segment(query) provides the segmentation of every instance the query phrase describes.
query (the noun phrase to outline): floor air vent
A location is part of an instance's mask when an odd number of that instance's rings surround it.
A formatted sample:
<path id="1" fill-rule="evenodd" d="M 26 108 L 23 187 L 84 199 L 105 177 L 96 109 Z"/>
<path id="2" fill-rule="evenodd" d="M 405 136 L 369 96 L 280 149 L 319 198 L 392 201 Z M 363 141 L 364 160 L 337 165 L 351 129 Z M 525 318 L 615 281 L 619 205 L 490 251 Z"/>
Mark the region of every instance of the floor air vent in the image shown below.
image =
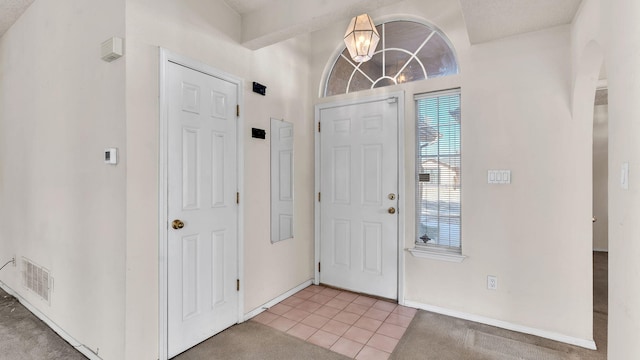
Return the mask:
<path id="1" fill-rule="evenodd" d="M 24 286 L 42 298 L 44 301 L 49 302 L 50 298 L 50 280 L 49 271 L 25 258 L 22 258 L 22 277 Z"/>

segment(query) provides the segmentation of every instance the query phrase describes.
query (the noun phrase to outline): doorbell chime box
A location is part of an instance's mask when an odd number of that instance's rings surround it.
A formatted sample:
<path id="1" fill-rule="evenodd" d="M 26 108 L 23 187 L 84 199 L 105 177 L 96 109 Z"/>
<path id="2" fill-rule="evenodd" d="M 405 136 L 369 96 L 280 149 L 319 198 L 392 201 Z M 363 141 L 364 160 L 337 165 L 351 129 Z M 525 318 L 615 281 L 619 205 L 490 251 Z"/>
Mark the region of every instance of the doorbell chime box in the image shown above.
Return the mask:
<path id="1" fill-rule="evenodd" d="M 123 39 L 118 37 L 113 37 L 108 39 L 101 44 L 101 57 L 105 62 L 111 62 L 123 56 L 124 52 Z"/>

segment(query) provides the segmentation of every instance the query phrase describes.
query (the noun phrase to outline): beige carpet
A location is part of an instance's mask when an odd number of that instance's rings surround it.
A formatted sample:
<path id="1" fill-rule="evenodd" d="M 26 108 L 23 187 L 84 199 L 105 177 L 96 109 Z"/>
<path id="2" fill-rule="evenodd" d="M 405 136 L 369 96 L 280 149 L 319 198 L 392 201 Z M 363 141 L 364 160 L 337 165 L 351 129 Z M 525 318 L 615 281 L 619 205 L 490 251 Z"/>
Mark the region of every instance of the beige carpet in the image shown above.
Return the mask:
<path id="1" fill-rule="evenodd" d="M 606 360 L 606 351 L 600 350 L 594 351 L 529 335 L 506 330 L 424 311 L 419 311 L 403 337 L 398 344 L 390 359 L 415 360 L 531 360 Z"/>
<path id="2" fill-rule="evenodd" d="M 230 359 L 237 360 L 275 360 L 298 359 L 303 360 L 328 359 L 343 360 L 348 358 L 324 348 L 314 345 L 272 328 L 253 321 L 248 321 L 232 327 L 174 358 L 176 360 Z"/>
<path id="3" fill-rule="evenodd" d="M 14 298 L 0 288 L 0 359 L 14 360 L 81 360 L 86 358 L 79 352 L 59 336 L 43 322 L 37 318 Z"/>
<path id="4" fill-rule="evenodd" d="M 468 349 L 491 356 L 497 359 L 503 358 L 508 359 L 537 360 L 561 360 L 563 359 L 580 360 L 577 354 L 566 353 L 544 347 L 502 337 L 475 330 L 468 330 L 464 345 Z"/>

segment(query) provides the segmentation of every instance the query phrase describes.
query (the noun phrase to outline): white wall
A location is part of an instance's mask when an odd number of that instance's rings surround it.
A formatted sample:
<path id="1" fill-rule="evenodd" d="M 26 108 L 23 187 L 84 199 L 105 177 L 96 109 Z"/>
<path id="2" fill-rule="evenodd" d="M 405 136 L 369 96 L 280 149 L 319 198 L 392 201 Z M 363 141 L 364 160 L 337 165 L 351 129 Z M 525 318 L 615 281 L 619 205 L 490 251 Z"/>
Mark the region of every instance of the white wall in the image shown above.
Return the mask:
<path id="1" fill-rule="evenodd" d="M 461 76 L 408 84 L 404 86 L 314 100 L 318 103 L 403 88 L 407 95 L 405 144 L 407 189 L 405 214 L 413 214 L 414 125 L 413 94 L 458 86 L 462 86 L 463 162 L 462 184 L 463 252 L 468 258 L 461 264 L 416 258 L 406 254 L 404 297 L 409 301 L 496 320 L 564 336 L 585 344 L 592 340 L 591 217 L 591 167 L 590 140 L 579 142 L 575 139 L 583 130 L 571 120 L 571 27 L 565 26 L 470 47 L 458 3 L 443 1 L 425 2 L 412 0 L 371 13 L 375 21 L 397 15 L 422 17 L 442 29 L 451 39 L 458 53 L 461 70 Z M 341 44 L 340 30 L 330 29 L 312 34 L 316 47 L 312 65 L 313 91 L 317 94 L 324 67 Z M 486 184 L 486 170 L 512 169 L 513 184 L 499 186 Z M 413 247 L 415 233 L 413 217 L 407 216 L 404 247 Z M 500 287 L 497 291 L 486 290 L 486 275 L 498 275 Z M 574 174 L 587 174 L 586 181 Z M 588 151 L 583 151 L 583 144 L 589 144 Z"/>
<path id="2" fill-rule="evenodd" d="M 594 41 L 602 46 L 606 40 L 603 30 L 605 25 L 602 20 L 603 20 L 601 9 L 601 0 L 583 0 L 573 20 L 571 29 L 572 39 L 571 43 L 572 61 L 573 64 L 572 69 L 573 79 L 577 76 L 582 64 L 585 48 L 589 43 Z"/>
<path id="3" fill-rule="evenodd" d="M 469 257 L 463 264 L 450 264 L 413 258 L 407 258 L 407 299 L 585 340 L 592 339 L 591 243 L 583 240 L 590 236 L 590 199 L 585 202 L 586 194 L 591 192 L 590 181 L 581 181 L 575 173 L 591 173 L 580 167 L 591 154 L 578 152 L 570 110 L 570 93 L 569 32 L 566 26 L 475 46 L 471 50 L 469 65 L 463 71 L 462 101 L 463 125 L 463 170 L 462 215 L 463 253 Z M 512 170 L 512 185 L 500 186 L 486 184 L 486 170 L 503 168 Z M 498 275 L 500 289 L 494 292 L 486 290 L 486 275 Z"/>
<path id="4" fill-rule="evenodd" d="M 573 82 L 572 105 L 572 113 L 576 126 L 576 139 L 579 143 L 580 152 L 588 152 L 592 154 L 589 164 L 582 164 L 581 169 L 590 168 L 593 192 L 587 196 L 592 199 L 591 210 L 593 215 L 598 218 L 598 222 L 593 224 L 593 232 L 589 237 L 594 249 L 607 250 L 607 238 L 606 234 L 608 226 L 607 211 L 607 206 L 602 204 L 607 202 L 606 179 L 607 175 L 606 152 L 606 123 L 601 120 L 595 124 L 594 102 L 596 85 L 600 78 L 606 78 L 606 72 L 603 61 L 605 40 L 603 34 L 603 27 L 600 0 L 584 0 L 581 5 L 573 21 L 571 28 L 571 50 Z M 579 161 L 586 160 L 582 157 Z"/>
<path id="5" fill-rule="evenodd" d="M 633 0 L 612 0 L 603 5 L 602 10 L 609 25 L 607 56 L 606 60 L 609 91 L 609 216 L 610 221 L 609 234 L 609 312 L 608 359 L 619 360 L 640 358 L 640 283 L 640 243 L 637 238 L 640 233 L 640 190 L 638 173 L 640 175 L 640 143 L 637 138 L 640 133 L 640 84 L 637 80 L 640 75 L 639 62 L 640 24 L 637 20 L 637 15 L 640 11 L 640 3 Z M 629 162 L 629 190 L 623 190 L 619 185 L 620 167 L 625 162 Z"/>
<path id="6" fill-rule="evenodd" d="M 103 163 L 104 147 L 117 147 L 125 155 L 125 63 L 123 59 L 108 64 L 100 59 L 100 44 L 112 36 L 124 36 L 124 1 L 59 0 L 34 2 L 9 31 L 0 38 L 0 261 L 4 262 L 14 254 L 20 259 L 25 257 L 48 269 L 55 280 L 50 305 L 43 302 L 21 285 L 20 268 L 5 268 L 0 274 L 0 280 L 76 339 L 106 359 L 120 359 L 124 356 L 125 224 L 125 178 L 126 156 L 121 156 L 121 164 L 110 166 Z"/>
<path id="7" fill-rule="evenodd" d="M 270 240 L 270 141 L 251 139 L 245 142 L 245 280 L 246 284 L 245 311 L 253 310 L 297 285 L 313 277 L 313 168 L 313 146 L 314 142 L 313 114 L 309 95 L 306 91 L 309 77 L 309 44 L 308 35 L 252 52 L 250 70 L 246 77 L 247 81 L 245 101 L 246 117 L 246 136 L 247 140 L 252 127 L 265 129 L 269 132 L 270 117 L 287 120 L 294 124 L 294 199 L 294 238 L 272 244 Z M 267 85 L 267 93 L 265 97 L 251 92 L 251 80 Z"/>
<path id="8" fill-rule="evenodd" d="M 608 163 L 608 105 L 596 105 L 594 110 L 593 133 L 593 213 L 597 220 L 593 225 L 593 249 L 599 251 L 608 251 Z"/>
<path id="9" fill-rule="evenodd" d="M 240 17 L 220 1 L 128 0 L 127 5 L 127 144 L 128 148 L 127 193 L 127 359 L 151 359 L 158 354 L 158 217 L 158 50 L 160 46 L 244 79 L 244 106 L 241 111 L 245 122 L 242 134 L 244 141 L 244 188 L 240 191 L 244 206 L 244 266 L 245 313 L 250 311 L 313 277 L 313 132 L 312 111 L 307 83 L 309 76 L 308 54 L 309 44 L 307 37 L 296 38 L 255 52 L 238 45 L 240 37 Z M 270 117 L 283 118 L 295 124 L 295 239 L 274 244 L 270 243 L 269 141 L 251 139 L 251 127 L 269 130 Z M 252 80 L 267 85 L 267 97 L 252 93 L 251 86 Z"/>

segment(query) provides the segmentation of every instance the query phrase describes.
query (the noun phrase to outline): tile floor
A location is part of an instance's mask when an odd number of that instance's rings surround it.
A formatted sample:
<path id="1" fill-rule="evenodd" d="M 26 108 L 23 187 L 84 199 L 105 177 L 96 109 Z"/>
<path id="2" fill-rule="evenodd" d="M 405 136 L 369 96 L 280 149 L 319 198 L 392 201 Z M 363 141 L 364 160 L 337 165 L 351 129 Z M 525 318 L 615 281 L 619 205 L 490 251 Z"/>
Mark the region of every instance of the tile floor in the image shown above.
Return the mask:
<path id="1" fill-rule="evenodd" d="M 394 349 L 414 316 L 417 310 L 386 301 L 321 286 L 311 285 L 253 318 L 252 320 L 269 326 L 314 344 L 324 347 L 348 357 L 360 360 L 386 360 Z"/>

